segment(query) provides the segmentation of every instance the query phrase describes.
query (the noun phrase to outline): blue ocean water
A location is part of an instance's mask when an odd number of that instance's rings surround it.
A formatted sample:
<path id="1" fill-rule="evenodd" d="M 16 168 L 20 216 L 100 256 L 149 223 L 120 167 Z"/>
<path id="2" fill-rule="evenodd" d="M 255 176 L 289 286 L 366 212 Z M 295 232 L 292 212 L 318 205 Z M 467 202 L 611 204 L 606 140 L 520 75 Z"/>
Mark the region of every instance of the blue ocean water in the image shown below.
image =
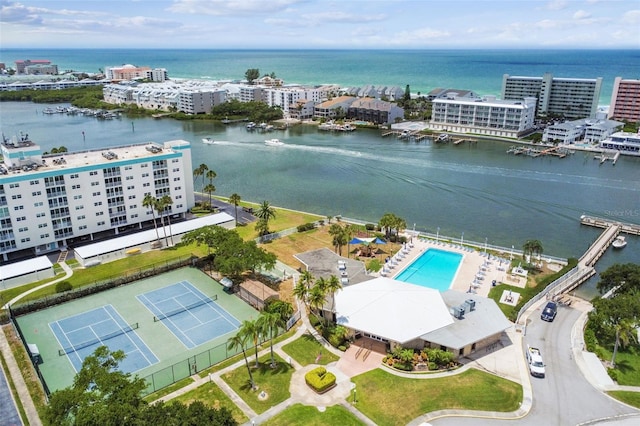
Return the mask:
<path id="1" fill-rule="evenodd" d="M 640 63 L 640 50 L 533 50 L 529 49 L 507 50 L 255 50 L 97 49 L 0 49 L 0 61 L 10 66 L 18 59 L 48 59 L 59 65 L 60 70 L 95 72 L 108 66 L 116 66 L 129 63 L 141 66 L 167 68 L 170 77 L 224 80 L 241 80 L 248 68 L 258 68 L 261 74 L 274 73 L 288 83 L 314 84 L 335 83 L 343 86 L 388 85 L 404 87 L 408 84 L 413 93 L 426 93 L 437 87 L 467 89 L 482 94 L 500 95 L 503 74 L 531 76 L 539 76 L 548 71 L 559 77 L 590 78 L 604 77 L 600 97 L 600 104 L 609 104 L 615 77 L 636 78 Z"/>

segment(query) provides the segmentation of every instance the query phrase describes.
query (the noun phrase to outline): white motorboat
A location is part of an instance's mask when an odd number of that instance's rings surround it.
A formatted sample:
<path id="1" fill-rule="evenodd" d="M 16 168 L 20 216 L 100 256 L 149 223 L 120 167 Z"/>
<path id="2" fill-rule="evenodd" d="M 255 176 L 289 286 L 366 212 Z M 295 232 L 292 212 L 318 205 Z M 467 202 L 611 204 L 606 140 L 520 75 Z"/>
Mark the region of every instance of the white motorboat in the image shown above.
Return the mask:
<path id="1" fill-rule="evenodd" d="M 204 144 L 208 144 L 210 145 L 215 144 L 215 143 L 214 139 L 210 138 L 203 138 L 202 141 Z"/>
<path id="2" fill-rule="evenodd" d="M 269 139 L 265 140 L 265 145 L 270 146 L 281 146 L 285 143 L 276 138 L 273 139 Z"/>
<path id="3" fill-rule="evenodd" d="M 627 243 L 624 236 L 617 236 L 614 240 L 612 244 L 613 247 L 617 249 L 620 249 L 625 247 Z"/>
<path id="4" fill-rule="evenodd" d="M 449 141 L 449 135 L 444 133 L 442 134 L 441 134 L 436 138 L 436 142 L 438 142 L 445 143 Z"/>

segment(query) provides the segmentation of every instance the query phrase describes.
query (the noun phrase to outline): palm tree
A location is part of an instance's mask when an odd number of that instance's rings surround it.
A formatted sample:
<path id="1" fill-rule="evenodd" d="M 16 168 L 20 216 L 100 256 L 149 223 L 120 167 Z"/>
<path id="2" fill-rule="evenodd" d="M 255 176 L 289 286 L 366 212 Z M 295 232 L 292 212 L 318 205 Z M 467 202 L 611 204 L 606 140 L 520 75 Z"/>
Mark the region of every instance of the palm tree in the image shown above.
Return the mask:
<path id="1" fill-rule="evenodd" d="M 322 308 L 326 302 L 326 297 L 327 293 L 326 289 L 327 285 L 327 281 L 324 277 L 320 277 L 316 279 L 314 286 L 310 290 L 308 296 L 308 302 L 311 308 L 314 309 L 314 313 L 319 320 L 323 318 L 320 314 Z"/>
<path id="2" fill-rule="evenodd" d="M 343 288 L 342 287 L 341 283 L 337 276 L 331 275 L 326 282 L 325 289 L 327 293 L 330 293 L 331 297 L 331 311 L 333 315 L 335 306 L 335 293 Z"/>
<path id="3" fill-rule="evenodd" d="M 296 284 L 293 289 L 293 293 L 294 297 L 295 297 L 304 303 L 305 307 L 308 307 L 308 303 L 309 289 L 303 280 L 298 280 Z"/>
<path id="4" fill-rule="evenodd" d="M 333 236 L 332 243 L 336 252 L 337 253 L 342 254 L 338 252 L 340 252 L 341 244 L 341 237 L 344 233 L 344 229 L 339 224 L 335 223 L 330 226 L 330 227 L 328 231 L 329 235 Z"/>
<path id="5" fill-rule="evenodd" d="M 272 312 L 262 311 L 257 321 L 257 327 L 261 330 L 261 334 L 269 337 L 270 341 L 271 365 L 272 369 L 276 367 L 273 346 L 273 341 L 277 334 L 279 329 L 285 329 L 285 323 L 278 312 Z"/>
<path id="6" fill-rule="evenodd" d="M 310 271 L 306 270 L 301 273 L 300 277 L 300 281 L 304 283 L 307 289 L 309 289 L 314 280 L 314 278 Z"/>
<path id="7" fill-rule="evenodd" d="M 240 195 L 236 194 L 238 193 L 234 193 L 229 197 L 229 201 L 234 205 L 235 209 L 235 222 L 237 227 L 238 221 L 238 211 L 237 211 L 239 203 L 240 203 L 241 199 Z"/>
<path id="8" fill-rule="evenodd" d="M 248 371 L 251 388 L 255 389 L 256 387 L 249 364 L 245 348 L 246 338 L 242 333 L 238 333 L 229 339 L 227 346 L 229 350 L 233 350 L 238 347 L 241 348 L 244 358 L 246 366 Z"/>
<path id="9" fill-rule="evenodd" d="M 258 356 L 258 347 L 259 339 L 261 335 L 261 330 L 257 323 L 256 319 L 252 321 L 248 320 L 244 320 L 240 328 L 239 333 L 243 335 L 246 339 L 250 339 L 253 341 L 255 352 L 255 367 L 257 368 L 259 367 Z"/>
<path id="10" fill-rule="evenodd" d="M 164 236 L 165 240 L 165 245 L 168 246 L 168 240 L 165 227 L 164 218 L 164 214 L 165 206 L 162 200 L 163 199 L 157 199 L 155 203 L 154 202 L 154 207 L 160 218 Z"/>
<path id="11" fill-rule="evenodd" d="M 160 201 L 162 204 L 163 208 L 163 212 L 167 213 L 167 209 L 171 210 L 170 209 L 170 207 L 173 203 L 172 199 L 169 195 L 165 195 L 161 197 Z M 169 213 L 167 216 L 169 226 L 171 242 L 172 247 L 174 244 L 171 226 L 171 222 L 170 220 L 171 216 Z"/>
<path id="12" fill-rule="evenodd" d="M 203 178 L 203 187 L 204 185 L 204 180 L 205 174 L 209 169 L 207 165 L 205 164 L 201 164 L 194 170 L 193 174 L 196 179 L 200 176 L 204 177 Z"/>
<path id="13" fill-rule="evenodd" d="M 255 214 L 256 217 L 267 221 L 276 217 L 276 213 L 275 209 L 271 206 L 269 202 L 265 200 L 262 203 Z"/>
<path id="14" fill-rule="evenodd" d="M 615 358 L 616 358 L 619 346 L 621 345 L 625 347 L 633 340 L 637 340 L 637 325 L 632 321 L 628 319 L 622 319 L 616 324 L 614 324 L 615 334 L 615 340 L 611 363 L 615 369 Z"/>
<path id="15" fill-rule="evenodd" d="M 151 208 L 153 219 L 154 226 L 158 241 L 160 240 L 155 215 L 155 204 L 157 203 L 157 199 L 150 194 L 152 193 L 147 193 L 144 198 L 142 204 L 143 206 L 147 208 Z"/>
<path id="16" fill-rule="evenodd" d="M 214 185 L 212 184 L 208 184 L 204 186 L 203 191 L 209 194 L 209 210 L 213 209 L 212 208 L 212 193 L 215 192 L 216 189 Z"/>

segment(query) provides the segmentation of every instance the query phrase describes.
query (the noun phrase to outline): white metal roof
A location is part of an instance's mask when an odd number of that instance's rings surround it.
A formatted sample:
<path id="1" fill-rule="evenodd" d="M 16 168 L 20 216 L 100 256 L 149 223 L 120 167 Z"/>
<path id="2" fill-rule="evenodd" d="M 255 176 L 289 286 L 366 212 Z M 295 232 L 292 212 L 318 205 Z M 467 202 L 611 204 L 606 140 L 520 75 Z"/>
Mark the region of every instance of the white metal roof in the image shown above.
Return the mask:
<path id="1" fill-rule="evenodd" d="M 335 307 L 338 324 L 401 343 L 418 338 L 424 334 L 441 328 L 453 323 L 452 317 L 440 294 L 437 290 L 380 277 L 369 281 L 346 287 L 336 293 L 335 298 Z"/>
<path id="2" fill-rule="evenodd" d="M 504 315 L 494 300 L 473 294 L 463 293 L 453 290 L 449 290 L 441 294 L 448 306 L 453 307 L 462 305 L 466 300 L 470 299 L 475 302 L 475 310 L 465 313 L 463 319 L 454 319 L 452 324 L 447 327 L 432 331 L 421 336 L 424 340 L 451 348 L 459 349 L 504 331 L 513 325 Z"/>
<path id="3" fill-rule="evenodd" d="M 84 259 L 87 259 L 107 253 L 126 248 L 133 247 L 148 243 L 157 239 L 155 228 L 127 235 L 88 245 L 75 248 L 75 254 Z M 222 212 L 215 214 L 206 216 L 191 220 L 179 222 L 166 227 L 167 236 L 173 235 L 176 236 L 205 226 L 216 225 L 234 220 L 234 218 L 226 213 Z M 158 233 L 161 239 L 165 237 L 162 226 L 158 226 Z"/>
<path id="4" fill-rule="evenodd" d="M 0 266 L 0 278 L 4 280 L 24 275 L 38 271 L 50 268 L 53 266 L 50 260 L 45 256 L 41 256 L 35 258 Z"/>

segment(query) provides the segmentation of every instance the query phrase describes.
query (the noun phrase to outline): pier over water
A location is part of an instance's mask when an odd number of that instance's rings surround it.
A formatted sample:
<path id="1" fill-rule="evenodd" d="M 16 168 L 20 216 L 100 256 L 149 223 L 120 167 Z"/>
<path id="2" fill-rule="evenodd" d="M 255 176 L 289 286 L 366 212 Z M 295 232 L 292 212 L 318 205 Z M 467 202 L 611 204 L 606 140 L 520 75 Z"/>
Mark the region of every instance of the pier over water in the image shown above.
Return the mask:
<path id="1" fill-rule="evenodd" d="M 624 233 L 634 235 L 640 235 L 640 225 L 607 220 L 607 219 L 583 215 L 580 218 L 581 224 L 600 228 L 604 228 L 604 230 L 582 256 L 579 260 L 577 266 L 552 283 L 542 292 L 530 299 L 519 311 L 516 323 L 519 323 L 521 316 L 526 310 L 543 297 L 554 300 L 561 300 L 564 295 L 576 288 L 585 282 L 596 273 L 595 268 L 595 264 L 602 256 L 620 233 Z"/>

